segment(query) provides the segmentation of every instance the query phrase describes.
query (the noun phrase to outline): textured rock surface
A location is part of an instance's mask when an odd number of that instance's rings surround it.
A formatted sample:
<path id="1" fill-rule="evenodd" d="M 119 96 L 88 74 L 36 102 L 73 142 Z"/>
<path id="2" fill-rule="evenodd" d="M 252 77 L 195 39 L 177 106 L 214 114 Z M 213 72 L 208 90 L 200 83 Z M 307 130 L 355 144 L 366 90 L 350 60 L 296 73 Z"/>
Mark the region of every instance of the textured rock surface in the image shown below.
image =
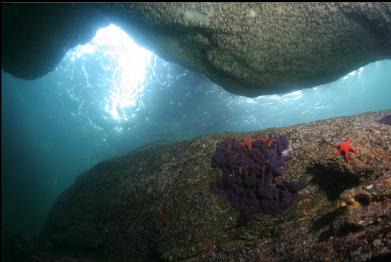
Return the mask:
<path id="1" fill-rule="evenodd" d="M 125 4 L 73 5 L 5 5 L 2 11 L 2 69 L 22 78 L 38 78 L 54 68 L 68 48 L 89 40 L 99 26 L 113 22 L 120 25 L 134 37 L 138 42 L 152 50 L 162 57 L 203 73 L 229 91 L 249 96 L 282 93 L 332 81 L 357 68 L 375 60 L 391 58 L 391 3 L 163 3 L 142 4 L 129 3 Z"/>
<path id="2" fill-rule="evenodd" d="M 58 256 L 62 254 L 68 259 L 79 257 L 93 261 L 128 261 L 129 257 L 136 258 L 140 261 L 162 260 L 221 261 L 289 261 L 365 261 L 369 259 L 380 258 L 391 254 L 391 126 L 376 122 L 391 111 L 332 119 L 296 126 L 247 133 L 227 133 L 202 137 L 179 143 L 138 149 L 127 154 L 99 164 L 83 174 L 56 201 L 46 223 L 42 236 L 46 248 Z M 310 184 L 299 193 L 299 200 L 285 212 L 279 215 L 256 214 L 244 220 L 230 205 L 227 199 L 211 192 L 209 185 L 221 171 L 210 166 L 216 143 L 228 138 L 240 139 L 246 136 L 259 137 L 270 133 L 286 135 L 293 150 L 293 158 L 288 162 L 284 176 L 276 178 L 278 182 L 304 180 Z M 339 141 L 339 136 L 353 136 L 352 145 L 359 148 L 359 152 L 351 155 L 351 164 L 346 163 L 342 158 L 334 159 L 335 148 L 332 144 Z M 41 255 L 43 261 L 51 255 Z"/>

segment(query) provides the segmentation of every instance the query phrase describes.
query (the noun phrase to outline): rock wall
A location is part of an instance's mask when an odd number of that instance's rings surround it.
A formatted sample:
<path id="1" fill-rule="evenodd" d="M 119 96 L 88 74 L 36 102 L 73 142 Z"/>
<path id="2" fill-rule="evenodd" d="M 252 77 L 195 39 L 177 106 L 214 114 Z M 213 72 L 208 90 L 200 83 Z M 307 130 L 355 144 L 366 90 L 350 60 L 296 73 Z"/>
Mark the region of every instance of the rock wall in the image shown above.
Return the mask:
<path id="1" fill-rule="evenodd" d="M 2 69 L 16 76 L 27 79 L 37 78 L 54 69 L 68 49 L 80 43 L 84 43 L 92 38 L 97 28 L 112 22 L 119 24 L 141 44 L 165 59 L 178 63 L 188 68 L 201 72 L 230 92 L 248 96 L 283 93 L 332 81 L 364 65 L 377 60 L 391 58 L 391 3 L 147 3 L 113 4 L 5 4 L 2 13 Z"/>
<path id="2" fill-rule="evenodd" d="M 137 261 L 153 261 L 161 259 L 171 261 L 191 259 L 195 261 L 261 260 L 282 261 L 365 261 L 384 257 L 391 254 L 390 238 L 391 232 L 391 126 L 376 122 L 390 111 L 319 121 L 313 123 L 247 133 L 228 133 L 206 136 L 178 143 L 138 149 L 127 154 L 99 164 L 78 177 L 74 184 L 57 199 L 45 225 L 42 235 L 42 242 L 48 252 L 58 256 L 77 257 L 91 261 L 129 261 L 130 257 Z M 232 207 L 226 198 L 213 193 L 210 189 L 210 184 L 222 170 L 210 166 L 216 143 L 228 138 L 242 139 L 246 136 L 259 137 L 267 134 L 286 135 L 293 150 L 293 157 L 287 164 L 285 174 L 275 180 L 289 182 L 304 180 L 310 184 L 299 193 L 299 200 L 284 213 L 277 215 L 259 213 L 249 217 L 243 217 Z M 334 156 L 336 149 L 333 144 L 338 143 L 341 136 L 345 138 L 352 136 L 352 145 L 360 150 L 350 156 L 350 163 Z"/>

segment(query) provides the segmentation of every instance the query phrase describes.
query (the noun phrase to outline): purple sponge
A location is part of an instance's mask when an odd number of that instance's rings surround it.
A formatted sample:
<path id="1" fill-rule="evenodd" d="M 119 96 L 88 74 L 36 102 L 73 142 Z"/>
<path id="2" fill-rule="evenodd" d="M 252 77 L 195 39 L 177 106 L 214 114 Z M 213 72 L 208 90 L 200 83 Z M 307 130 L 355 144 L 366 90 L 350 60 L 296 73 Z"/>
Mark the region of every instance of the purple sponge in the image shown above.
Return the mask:
<path id="1" fill-rule="evenodd" d="M 211 183 L 211 190 L 216 193 L 227 197 L 232 207 L 246 215 L 250 215 L 261 211 L 270 214 L 277 214 L 282 212 L 294 204 L 298 197 L 298 191 L 302 189 L 307 185 L 305 182 L 287 183 L 276 185 L 273 184 L 273 178 L 282 175 L 285 169 L 287 160 L 291 159 L 288 140 L 286 136 L 279 136 L 273 143 L 268 143 L 264 140 L 260 139 L 255 141 L 251 150 L 244 146 L 240 143 L 233 139 L 227 139 L 221 142 L 216 146 L 216 150 L 212 159 L 212 167 L 219 168 L 223 171 L 223 175 L 218 177 L 217 180 Z"/>

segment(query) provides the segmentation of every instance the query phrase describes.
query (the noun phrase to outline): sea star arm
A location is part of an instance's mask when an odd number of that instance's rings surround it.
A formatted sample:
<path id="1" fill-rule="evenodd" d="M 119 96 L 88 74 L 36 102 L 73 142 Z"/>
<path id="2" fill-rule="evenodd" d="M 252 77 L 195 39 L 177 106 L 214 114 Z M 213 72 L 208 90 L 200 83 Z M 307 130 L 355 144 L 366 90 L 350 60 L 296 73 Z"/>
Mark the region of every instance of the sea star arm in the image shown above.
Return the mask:
<path id="1" fill-rule="evenodd" d="M 341 150 L 339 150 L 335 153 L 335 157 L 339 155 L 341 152 Z"/>
<path id="2" fill-rule="evenodd" d="M 347 162 L 349 163 L 350 161 L 349 155 L 346 153 L 345 152 L 345 157 Z"/>

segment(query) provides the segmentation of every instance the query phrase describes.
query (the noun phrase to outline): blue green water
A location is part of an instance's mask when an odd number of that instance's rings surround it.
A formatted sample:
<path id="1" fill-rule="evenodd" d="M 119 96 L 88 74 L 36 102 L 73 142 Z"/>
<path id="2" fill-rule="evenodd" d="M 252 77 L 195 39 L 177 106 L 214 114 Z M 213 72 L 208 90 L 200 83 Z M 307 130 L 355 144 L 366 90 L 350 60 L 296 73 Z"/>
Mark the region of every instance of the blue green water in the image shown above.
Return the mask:
<path id="1" fill-rule="evenodd" d="M 101 49 L 76 55 L 70 51 L 54 71 L 39 79 L 31 81 L 18 79 L 2 71 L 2 217 L 2 230 L 22 233 L 28 238 L 38 233 L 55 198 L 73 182 L 76 176 L 101 161 L 143 145 L 159 140 L 177 141 L 216 132 L 233 131 L 246 131 L 304 123 L 327 118 L 391 109 L 391 60 L 384 60 L 369 64 L 332 83 L 283 95 L 262 96 L 252 99 L 231 94 L 201 75 L 165 61 L 155 56 L 151 56 L 140 89 L 127 99 L 128 83 L 137 76 L 132 75 L 138 68 L 138 64 L 129 71 L 121 72 L 124 61 L 108 49 Z"/>

